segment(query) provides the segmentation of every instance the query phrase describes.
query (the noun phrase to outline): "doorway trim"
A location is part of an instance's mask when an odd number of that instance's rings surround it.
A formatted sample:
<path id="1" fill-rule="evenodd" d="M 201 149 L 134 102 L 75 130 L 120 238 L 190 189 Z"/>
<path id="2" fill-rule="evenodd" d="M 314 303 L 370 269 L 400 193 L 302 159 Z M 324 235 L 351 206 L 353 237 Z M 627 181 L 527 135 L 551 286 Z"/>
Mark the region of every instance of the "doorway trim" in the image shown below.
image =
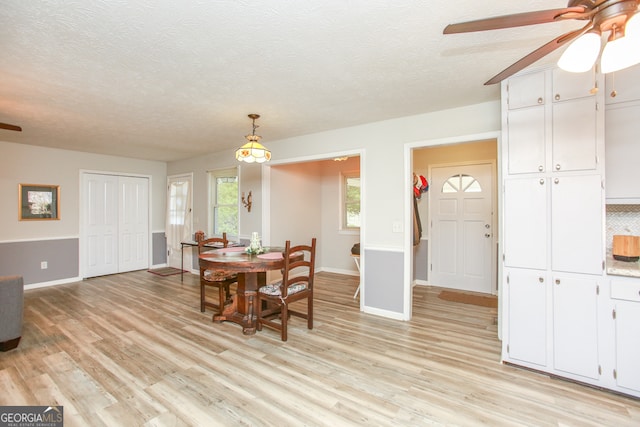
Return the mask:
<path id="1" fill-rule="evenodd" d="M 501 210 L 502 203 L 501 190 L 502 174 L 500 161 L 501 153 L 501 130 L 482 133 L 419 141 L 404 144 L 404 231 L 404 269 L 403 273 L 404 281 L 404 292 L 403 299 L 405 309 L 403 315 L 403 320 L 411 320 L 412 316 L 413 264 L 412 235 L 413 219 L 412 214 L 413 204 L 412 200 L 413 194 L 413 150 L 420 148 L 449 145 L 495 139 L 497 143 L 497 192 L 496 196 L 498 213 L 497 222 L 498 228 L 502 225 Z M 501 281 L 501 267 L 499 262 L 498 269 L 498 331 L 501 323 L 501 308 L 500 299 L 502 286 Z"/>
<path id="2" fill-rule="evenodd" d="M 360 182 L 361 186 L 360 191 L 360 247 L 365 248 L 366 213 L 366 179 L 361 178 L 366 176 L 365 165 L 365 149 L 356 149 L 319 154 L 307 156 L 287 158 L 279 160 L 271 160 L 268 164 L 264 163 L 261 166 L 262 198 L 261 203 L 263 207 L 261 220 L 262 226 L 262 237 L 264 241 L 271 242 L 271 197 L 270 193 L 271 183 L 271 166 L 275 166 L 315 161 L 330 160 L 338 157 L 349 156 L 358 156 L 360 159 Z M 365 262 L 364 250 L 361 249 L 360 268 L 360 311 L 364 311 L 365 293 L 366 292 L 364 268 Z"/>

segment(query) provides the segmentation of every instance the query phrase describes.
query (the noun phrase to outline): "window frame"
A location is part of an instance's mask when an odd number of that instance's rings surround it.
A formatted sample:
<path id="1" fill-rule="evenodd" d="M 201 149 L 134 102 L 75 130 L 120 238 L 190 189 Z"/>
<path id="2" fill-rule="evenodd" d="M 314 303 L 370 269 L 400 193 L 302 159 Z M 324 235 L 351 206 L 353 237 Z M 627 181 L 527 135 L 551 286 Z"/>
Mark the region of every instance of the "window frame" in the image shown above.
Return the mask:
<path id="1" fill-rule="evenodd" d="M 361 220 L 361 208 L 362 204 L 361 197 L 361 175 L 359 170 L 353 170 L 351 171 L 344 171 L 340 172 L 339 189 L 339 231 L 346 234 L 350 233 L 359 234 L 361 226 L 348 226 L 347 211 L 348 213 L 347 204 L 352 204 L 355 202 L 347 200 L 347 193 L 348 179 L 357 178 L 360 183 L 360 191 L 358 199 L 359 208 L 358 215 Z"/>
<path id="2" fill-rule="evenodd" d="M 228 238 L 239 235 L 240 219 L 240 208 L 239 195 L 240 183 L 238 166 L 231 168 L 226 168 L 207 171 L 208 179 L 208 205 L 207 226 L 208 236 L 222 236 L 223 231 L 216 233 L 219 228 L 217 221 L 217 210 L 221 207 L 231 207 L 235 208 L 237 221 L 236 226 L 236 230 L 226 231 Z M 231 204 L 218 205 L 218 186 L 217 182 L 218 178 L 230 178 L 235 176 L 237 185 L 235 203 Z"/>

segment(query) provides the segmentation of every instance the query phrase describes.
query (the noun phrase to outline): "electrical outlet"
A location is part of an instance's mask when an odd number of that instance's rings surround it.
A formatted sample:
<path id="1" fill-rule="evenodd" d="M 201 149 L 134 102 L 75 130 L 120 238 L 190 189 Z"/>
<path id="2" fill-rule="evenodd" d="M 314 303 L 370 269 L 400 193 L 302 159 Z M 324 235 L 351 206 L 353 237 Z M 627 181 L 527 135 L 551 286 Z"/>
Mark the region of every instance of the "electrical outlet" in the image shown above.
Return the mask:
<path id="1" fill-rule="evenodd" d="M 47 269 L 48 267 L 48 262 L 46 261 L 42 261 L 41 264 L 41 269 Z"/>
<path id="2" fill-rule="evenodd" d="M 402 233 L 403 231 L 403 226 L 402 222 L 398 221 L 394 221 L 392 225 L 392 232 L 397 233 Z"/>

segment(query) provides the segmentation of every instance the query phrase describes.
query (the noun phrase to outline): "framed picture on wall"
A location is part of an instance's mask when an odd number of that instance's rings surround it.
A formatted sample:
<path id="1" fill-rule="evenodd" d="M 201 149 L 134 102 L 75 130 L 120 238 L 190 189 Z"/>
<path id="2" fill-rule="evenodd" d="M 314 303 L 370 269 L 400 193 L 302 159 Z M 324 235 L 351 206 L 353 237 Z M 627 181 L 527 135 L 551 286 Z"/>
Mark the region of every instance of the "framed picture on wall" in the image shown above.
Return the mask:
<path id="1" fill-rule="evenodd" d="M 60 192 L 59 186 L 53 185 L 19 184 L 18 198 L 19 220 L 60 220 L 59 200 Z"/>

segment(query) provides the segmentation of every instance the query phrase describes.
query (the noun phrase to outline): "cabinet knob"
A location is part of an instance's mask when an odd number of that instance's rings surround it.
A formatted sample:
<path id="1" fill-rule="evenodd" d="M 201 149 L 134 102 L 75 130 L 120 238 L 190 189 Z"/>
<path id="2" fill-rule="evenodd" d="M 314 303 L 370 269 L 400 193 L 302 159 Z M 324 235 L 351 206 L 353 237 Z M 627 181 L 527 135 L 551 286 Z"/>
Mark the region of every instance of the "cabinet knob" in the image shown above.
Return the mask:
<path id="1" fill-rule="evenodd" d="M 542 283 L 544 282 L 544 278 L 543 277 L 539 277 L 539 282 Z"/>
<path id="2" fill-rule="evenodd" d="M 538 169 L 541 173 L 544 169 L 543 165 L 540 165 L 538 168 Z"/>
<path id="3" fill-rule="evenodd" d="M 539 103 L 537 104 L 542 104 L 543 102 L 543 98 L 541 97 L 539 97 L 537 101 Z"/>
<path id="4" fill-rule="evenodd" d="M 555 178 L 554 181 L 555 184 L 558 184 L 559 183 L 559 179 L 557 178 Z"/>
<path id="5" fill-rule="evenodd" d="M 556 101 L 560 100 L 560 95 L 558 94 L 555 95 L 555 99 Z"/>
<path id="6" fill-rule="evenodd" d="M 556 285 L 559 285 L 560 283 L 560 279 L 556 279 L 555 282 Z"/>
<path id="7" fill-rule="evenodd" d="M 555 168 L 558 172 L 561 168 L 561 165 L 560 164 L 556 164 Z"/>
<path id="8" fill-rule="evenodd" d="M 545 183 L 544 179 L 540 179 L 539 181 L 540 185 L 544 185 L 544 181 Z"/>

